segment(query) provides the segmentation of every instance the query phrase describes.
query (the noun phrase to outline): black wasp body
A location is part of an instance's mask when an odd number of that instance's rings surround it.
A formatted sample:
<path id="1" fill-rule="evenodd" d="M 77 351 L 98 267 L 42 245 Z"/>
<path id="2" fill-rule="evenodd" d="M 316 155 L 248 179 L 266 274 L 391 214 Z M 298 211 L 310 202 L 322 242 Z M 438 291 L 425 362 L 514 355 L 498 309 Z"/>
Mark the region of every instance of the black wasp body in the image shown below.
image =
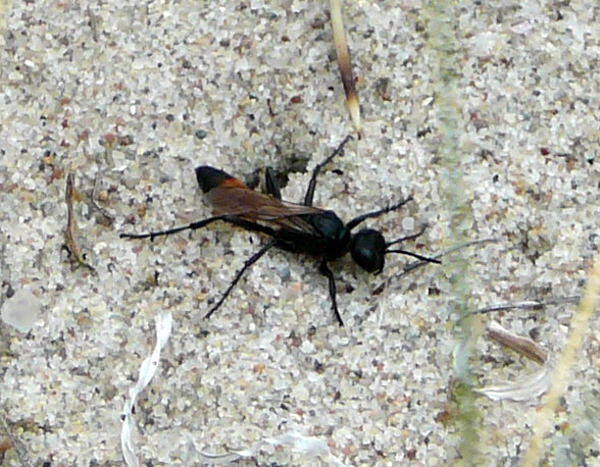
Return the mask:
<path id="1" fill-rule="evenodd" d="M 422 232 L 386 243 L 384 236 L 377 230 L 366 228 L 354 234 L 353 229 L 367 219 L 374 218 L 398 209 L 413 198 L 408 198 L 397 204 L 359 216 L 344 224 L 335 212 L 312 207 L 317 176 L 322 168 L 341 152 L 350 137 L 347 137 L 325 161 L 317 165 L 313 171 L 303 204 L 298 204 L 282 201 L 275 178 L 268 169 L 266 178 L 267 195 L 253 190 L 239 180 L 219 169 L 207 166 L 196 167 L 196 179 L 213 209 L 213 217 L 172 229 L 144 234 L 120 234 L 125 238 L 149 238 L 176 233 L 188 229 L 195 230 L 217 221 L 222 221 L 267 235 L 271 240 L 246 261 L 220 299 L 205 316 L 208 317 L 219 308 L 246 271 L 270 249 L 274 247 L 292 252 L 306 254 L 320 259 L 319 272 L 328 279 L 330 296 L 333 309 L 339 324 L 344 325 L 337 306 L 335 279 L 327 264 L 350 252 L 354 261 L 366 271 L 378 274 L 384 267 L 385 255 L 391 253 L 403 253 L 425 261 L 439 263 L 439 261 L 399 249 L 389 249 L 392 245 L 418 237 Z"/>
<path id="2" fill-rule="evenodd" d="M 341 220 L 333 211 L 324 211 L 324 213 L 303 215 L 297 216 L 301 219 L 312 229 L 308 232 L 287 228 L 283 228 L 276 232 L 275 238 L 277 242 L 276 246 L 280 248 L 291 252 L 307 254 L 313 256 L 321 256 L 327 261 L 331 261 L 339 258 L 346 254 L 349 250 L 350 233 Z"/>

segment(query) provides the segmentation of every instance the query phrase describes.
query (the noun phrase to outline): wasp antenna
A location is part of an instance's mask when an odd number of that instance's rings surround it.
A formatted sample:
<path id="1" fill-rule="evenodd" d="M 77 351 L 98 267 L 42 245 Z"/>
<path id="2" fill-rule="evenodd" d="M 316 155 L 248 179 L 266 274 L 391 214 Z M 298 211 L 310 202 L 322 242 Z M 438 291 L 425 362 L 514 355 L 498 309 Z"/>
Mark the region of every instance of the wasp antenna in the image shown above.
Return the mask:
<path id="1" fill-rule="evenodd" d="M 395 249 L 393 250 L 386 250 L 385 252 L 386 254 L 391 253 L 398 253 L 410 256 L 423 261 L 428 262 L 439 264 L 441 264 L 441 261 L 434 258 L 431 258 L 420 255 L 409 251 L 399 249 Z"/>

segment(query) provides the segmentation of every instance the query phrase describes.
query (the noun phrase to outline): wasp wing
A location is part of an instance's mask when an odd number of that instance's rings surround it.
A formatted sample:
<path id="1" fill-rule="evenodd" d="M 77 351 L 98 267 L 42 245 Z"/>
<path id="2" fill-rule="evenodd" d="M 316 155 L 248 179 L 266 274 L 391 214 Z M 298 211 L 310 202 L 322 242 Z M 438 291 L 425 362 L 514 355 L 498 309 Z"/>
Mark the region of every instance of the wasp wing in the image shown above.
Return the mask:
<path id="1" fill-rule="evenodd" d="M 272 196 L 260 193 L 250 189 L 239 181 L 240 185 L 219 186 L 214 188 L 207 193 L 207 197 L 212 206 L 214 215 L 233 215 L 248 221 L 267 224 L 274 227 L 291 229 L 311 234 L 316 234 L 314 227 L 300 216 L 317 214 L 325 212 L 318 208 L 282 201 Z"/>

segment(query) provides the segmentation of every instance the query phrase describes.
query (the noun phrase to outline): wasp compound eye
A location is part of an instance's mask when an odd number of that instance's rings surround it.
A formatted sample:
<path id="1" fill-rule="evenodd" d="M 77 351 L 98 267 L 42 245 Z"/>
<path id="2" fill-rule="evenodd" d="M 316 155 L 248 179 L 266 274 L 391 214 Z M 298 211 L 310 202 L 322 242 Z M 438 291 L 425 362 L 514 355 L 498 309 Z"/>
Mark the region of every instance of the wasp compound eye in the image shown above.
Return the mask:
<path id="1" fill-rule="evenodd" d="M 384 237 L 379 231 L 372 229 L 363 229 L 353 236 L 350 245 L 350 250 L 353 260 L 362 268 L 368 272 L 380 272 L 384 266 L 384 260 L 386 248 L 386 243 Z"/>

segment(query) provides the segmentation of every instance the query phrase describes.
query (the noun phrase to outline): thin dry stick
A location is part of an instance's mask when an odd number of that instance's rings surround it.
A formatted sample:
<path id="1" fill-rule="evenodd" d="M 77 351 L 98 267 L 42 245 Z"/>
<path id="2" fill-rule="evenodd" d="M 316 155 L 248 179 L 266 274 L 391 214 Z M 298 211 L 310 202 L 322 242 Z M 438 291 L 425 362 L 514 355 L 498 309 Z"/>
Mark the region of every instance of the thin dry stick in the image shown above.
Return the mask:
<path id="1" fill-rule="evenodd" d="M 488 336 L 495 341 L 502 345 L 507 347 L 528 358 L 535 361 L 541 365 L 545 364 L 548 358 L 548 354 L 544 348 L 530 338 L 518 335 L 502 327 L 499 323 L 492 321 L 488 327 Z"/>
<path id="2" fill-rule="evenodd" d="M 504 303 L 487 307 L 481 308 L 472 312 L 474 314 L 485 314 L 500 311 L 504 311 L 512 309 L 539 310 L 551 305 L 574 304 L 579 303 L 581 296 L 570 296 L 568 297 L 564 297 L 556 298 L 545 301 L 537 300 L 533 300 L 511 303 Z"/>
<path id="3" fill-rule="evenodd" d="M 558 361 L 552 376 L 552 384 L 544 405 L 538 412 L 536 422 L 533 427 L 533 434 L 529 448 L 525 455 L 523 463 L 523 467 L 533 467 L 540 464 L 540 458 L 543 452 L 543 439 L 550 427 L 560 398 L 564 393 L 567 385 L 570 380 L 570 370 L 573 365 L 576 354 L 581 346 L 586 332 L 589 328 L 588 324 L 594 310 L 597 305 L 600 294 L 600 253 L 595 259 L 583 297 L 578 308 L 571 321 L 571 328 L 567 343 Z"/>
<path id="4" fill-rule="evenodd" d="M 350 53 L 348 48 L 341 10 L 341 0 L 330 0 L 330 14 L 334 41 L 340 73 L 343 84 L 346 97 L 346 103 L 354 127 L 360 138 L 362 129 L 361 125 L 360 108 L 358 95 L 355 86 L 355 82 L 352 69 Z"/>
<path id="5" fill-rule="evenodd" d="M 76 239 L 76 232 L 77 228 L 73 204 L 74 192 L 74 174 L 69 173 L 67 177 L 66 186 L 65 199 L 67 206 L 67 211 L 68 215 L 67 226 L 65 230 L 65 239 L 66 247 L 74 258 L 80 265 L 89 268 L 92 272 L 96 272 L 94 268 L 86 262 L 81 249 Z"/>

